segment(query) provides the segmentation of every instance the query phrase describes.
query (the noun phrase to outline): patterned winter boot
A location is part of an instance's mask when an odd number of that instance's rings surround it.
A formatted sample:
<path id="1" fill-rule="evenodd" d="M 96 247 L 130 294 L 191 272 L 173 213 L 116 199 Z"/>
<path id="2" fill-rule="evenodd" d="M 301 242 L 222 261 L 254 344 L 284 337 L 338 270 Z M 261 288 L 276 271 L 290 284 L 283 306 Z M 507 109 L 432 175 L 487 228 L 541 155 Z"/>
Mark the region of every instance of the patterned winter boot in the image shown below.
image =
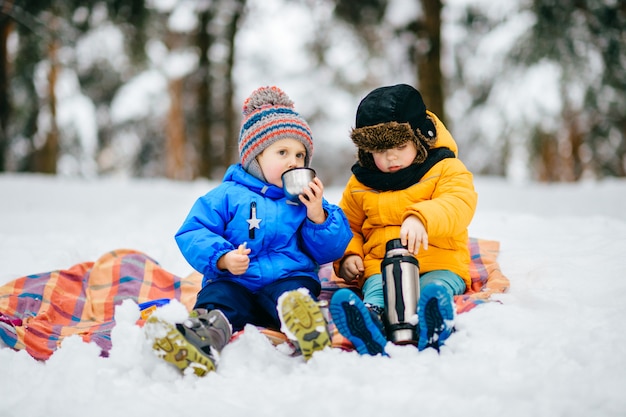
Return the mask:
<path id="1" fill-rule="evenodd" d="M 305 290 L 293 290 L 285 293 L 278 299 L 278 311 L 282 326 L 282 330 L 292 339 L 296 341 L 301 352 L 306 360 L 310 359 L 314 352 L 322 350 L 326 347 L 331 345 L 330 337 L 328 332 L 325 318 L 319 306 Z"/>
<path id="2" fill-rule="evenodd" d="M 378 312 L 374 307 L 368 308 L 358 296 L 352 291 L 348 289 L 340 289 L 333 295 L 330 305 L 330 312 L 333 320 L 339 332 L 351 342 L 360 354 L 378 355 L 379 354 L 386 356 L 385 347 L 387 340 L 384 334 L 384 328 Z"/>
<path id="3" fill-rule="evenodd" d="M 437 284 L 430 284 L 422 288 L 417 310 L 419 319 L 418 330 L 419 337 L 418 348 L 420 351 L 425 349 L 431 347 L 439 351 L 440 346 L 442 346 L 454 330 L 454 305 L 453 298 L 445 288 Z"/>
<path id="4" fill-rule="evenodd" d="M 203 376 L 216 369 L 218 355 L 231 338 L 232 328 L 228 320 L 220 310 L 195 309 L 190 313 L 190 317 L 182 323 L 175 325 L 157 318 L 153 315 L 146 321 L 146 335 L 153 340 L 153 348 L 159 357 L 174 365 L 183 372 L 190 367 L 197 376 Z"/>

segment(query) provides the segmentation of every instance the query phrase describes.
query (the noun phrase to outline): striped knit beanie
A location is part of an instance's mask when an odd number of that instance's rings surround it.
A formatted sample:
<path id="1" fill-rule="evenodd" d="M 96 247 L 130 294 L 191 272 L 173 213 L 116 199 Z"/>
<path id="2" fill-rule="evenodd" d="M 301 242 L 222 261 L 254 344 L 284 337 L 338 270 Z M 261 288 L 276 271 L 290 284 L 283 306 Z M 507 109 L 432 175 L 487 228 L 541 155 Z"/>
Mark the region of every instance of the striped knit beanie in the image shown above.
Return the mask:
<path id="1" fill-rule="evenodd" d="M 306 148 L 305 166 L 309 167 L 313 153 L 313 140 L 311 130 L 307 123 L 294 109 L 293 101 L 279 88 L 273 87 L 262 87 L 254 91 L 245 101 L 243 105 L 243 118 L 239 141 L 239 151 L 241 163 L 244 169 L 256 177 L 264 181 L 266 181 L 256 158 L 264 149 L 280 139 L 291 138 L 300 141 Z"/>

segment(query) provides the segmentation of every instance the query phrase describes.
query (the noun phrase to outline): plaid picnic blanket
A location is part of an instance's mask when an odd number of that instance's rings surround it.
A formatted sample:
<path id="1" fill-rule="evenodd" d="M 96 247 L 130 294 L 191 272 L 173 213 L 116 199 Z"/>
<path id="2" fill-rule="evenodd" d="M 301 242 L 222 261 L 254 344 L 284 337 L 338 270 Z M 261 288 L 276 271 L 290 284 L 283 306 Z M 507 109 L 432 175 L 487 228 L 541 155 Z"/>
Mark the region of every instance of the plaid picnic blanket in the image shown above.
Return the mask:
<path id="1" fill-rule="evenodd" d="M 45 360 L 51 356 L 65 337 L 78 334 L 86 342 L 94 342 L 100 347 L 103 356 L 107 356 L 111 346 L 111 331 L 114 326 L 114 309 L 126 299 L 132 299 L 138 304 L 161 299 L 178 299 L 191 311 L 202 282 L 201 274 L 195 272 L 185 277 L 179 277 L 165 270 L 153 259 L 139 250 L 121 249 L 105 253 L 96 262 L 84 262 L 67 269 L 25 276 L 14 280 L 0 287 L 0 343 L 17 350 L 24 349 L 36 359 Z M 504 292 L 508 289 L 509 281 L 500 271 L 497 261 L 499 242 L 472 238 L 470 244 L 472 259 L 472 289 L 455 299 L 458 312 L 465 312 L 479 304 L 489 300 L 491 294 Z M 331 265 L 324 265 L 320 271 L 323 291 L 320 299 L 329 299 L 333 292 L 344 284 L 333 274 Z M 346 349 L 345 340 L 332 344 Z"/>

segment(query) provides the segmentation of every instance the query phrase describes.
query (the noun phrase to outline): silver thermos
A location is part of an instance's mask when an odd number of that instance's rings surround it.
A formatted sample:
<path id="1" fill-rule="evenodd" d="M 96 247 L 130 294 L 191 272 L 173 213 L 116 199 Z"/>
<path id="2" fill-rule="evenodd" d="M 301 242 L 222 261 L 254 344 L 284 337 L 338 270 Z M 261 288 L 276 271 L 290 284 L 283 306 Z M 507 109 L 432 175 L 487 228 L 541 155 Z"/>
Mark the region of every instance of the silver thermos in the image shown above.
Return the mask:
<path id="1" fill-rule="evenodd" d="M 388 339 L 397 344 L 417 344 L 418 338 L 417 331 L 417 304 L 420 296 L 419 273 L 419 264 L 416 258 L 402 244 L 400 239 L 392 239 L 386 243 L 386 253 L 381 265 L 385 307 L 385 325 Z"/>

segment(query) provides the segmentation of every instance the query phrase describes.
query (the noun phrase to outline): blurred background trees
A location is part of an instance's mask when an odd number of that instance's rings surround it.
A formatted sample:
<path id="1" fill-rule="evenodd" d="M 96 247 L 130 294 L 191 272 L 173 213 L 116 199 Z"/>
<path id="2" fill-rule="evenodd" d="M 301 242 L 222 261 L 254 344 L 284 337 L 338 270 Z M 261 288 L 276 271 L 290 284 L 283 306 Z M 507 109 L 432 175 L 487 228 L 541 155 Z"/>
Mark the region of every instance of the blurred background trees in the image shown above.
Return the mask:
<path id="1" fill-rule="evenodd" d="M 514 1 L 495 4 L 478 0 L 198 0 L 99 0 L 87 2 L 75 0 L 0 0 L 0 172 L 36 172 L 89 177 L 101 175 L 156 176 L 185 180 L 201 177 L 219 180 L 226 167 L 236 161 L 241 102 L 257 86 L 275 84 L 284 88 L 313 129 L 316 139 L 314 166 L 324 172 L 325 183 L 342 185 L 354 160 L 354 149 L 348 137 L 358 102 L 368 91 L 382 85 L 406 82 L 420 89 L 428 107 L 442 118 L 458 142 L 462 158 L 475 173 L 550 181 L 568 181 L 626 175 L 626 3 L 606 0 Z"/>

